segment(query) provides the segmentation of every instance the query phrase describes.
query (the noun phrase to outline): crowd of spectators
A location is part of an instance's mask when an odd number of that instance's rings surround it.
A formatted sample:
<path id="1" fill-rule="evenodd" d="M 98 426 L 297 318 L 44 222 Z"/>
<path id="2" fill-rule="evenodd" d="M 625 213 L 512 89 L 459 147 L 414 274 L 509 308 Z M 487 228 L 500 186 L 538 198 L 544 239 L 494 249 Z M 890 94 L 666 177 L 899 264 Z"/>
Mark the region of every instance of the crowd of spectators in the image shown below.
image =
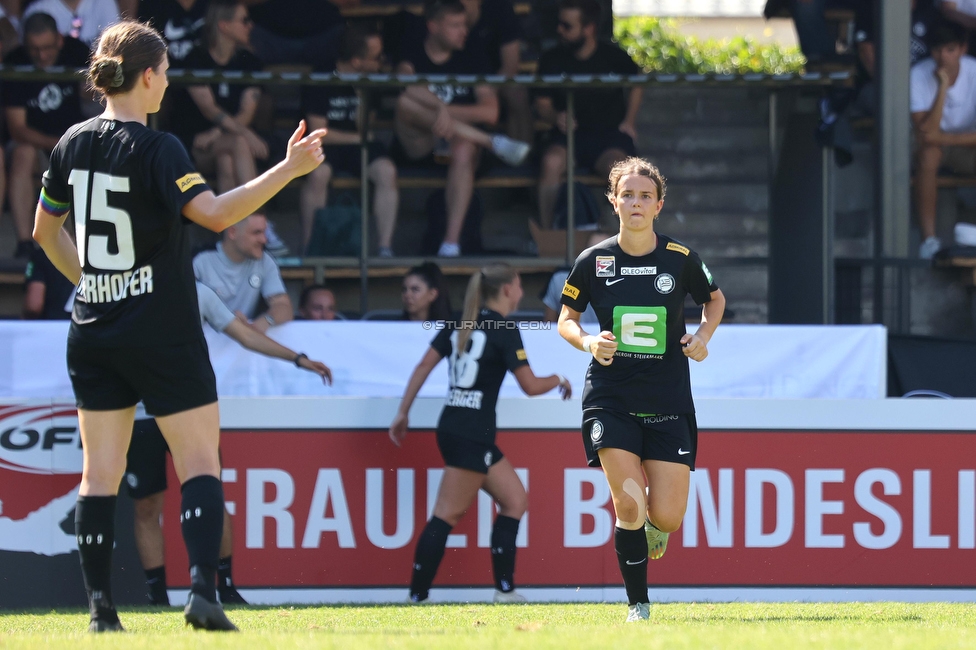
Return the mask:
<path id="1" fill-rule="evenodd" d="M 945 245 L 936 232 L 939 175 L 976 176 L 976 59 L 969 55 L 976 27 L 976 0 L 910 0 L 910 106 L 913 134 L 913 177 L 914 205 L 920 235 L 919 258 L 932 259 Z M 768 0 L 765 14 L 770 15 L 785 7 L 794 18 L 802 51 L 813 67 L 856 64 L 857 78 L 853 89 L 831 90 L 821 101 L 821 120 L 818 136 L 824 144 L 842 150 L 849 150 L 850 138 L 846 120 L 852 117 L 873 116 L 878 108 L 875 80 L 877 58 L 875 21 L 879 0 Z M 843 52 L 824 15 L 830 9 L 845 9 L 854 13 L 853 51 Z"/>
<path id="2" fill-rule="evenodd" d="M 417 2 L 387 2 L 404 9 L 384 19 L 345 19 L 341 11 L 359 4 L 357 0 L 0 0 L 0 52 L 5 63 L 83 68 L 92 42 L 103 28 L 127 16 L 156 26 L 168 43 L 171 68 L 245 72 L 281 65 L 309 72 L 364 73 L 378 72 L 516 75 L 527 49 L 522 24 L 512 0 L 426 0 L 421 16 L 410 12 Z M 369 130 L 367 175 L 373 194 L 369 205 L 376 225 L 375 254 L 386 257 L 413 252 L 398 249 L 394 237 L 399 208 L 398 171 L 408 168 L 426 168 L 446 177 L 443 212 L 446 222 L 438 254 L 444 258 L 461 255 L 461 233 L 473 196 L 476 176 L 499 161 L 515 167 L 543 159 L 539 198 L 542 226 L 550 227 L 553 199 L 565 168 L 565 101 L 559 93 L 531 94 L 525 86 L 477 86 L 443 83 L 408 86 L 396 97 L 369 104 L 388 113 L 390 128 Z M 157 125 L 176 134 L 219 193 L 247 182 L 279 157 L 273 121 L 275 98 L 264 87 L 218 81 L 171 87 Z M 14 257 L 29 259 L 33 248 L 30 232 L 37 185 L 47 156 L 67 126 L 97 113 L 99 107 L 79 82 L 4 81 L 2 101 L 8 143 L 0 180 L 0 203 L 8 201 L 17 239 Z M 350 86 L 307 86 L 302 89 L 300 112 L 312 128 L 327 126 L 327 163 L 302 182 L 297 219 L 301 235 L 286 244 L 278 235 L 282 225 L 266 224 L 267 249 L 278 257 L 293 252 L 301 256 L 313 236 L 316 215 L 329 204 L 331 183 L 336 176 L 359 176 L 363 116 L 359 106 L 363 91 Z M 546 71 L 637 72 L 637 67 L 617 45 L 598 39 L 600 20 L 607 20 L 599 0 L 560 0 L 554 50 L 541 55 Z M 634 123 L 640 91 L 594 93 L 579 116 L 580 141 L 576 162 L 599 173 L 617 158 L 636 152 Z M 276 219 L 292 218 L 278 211 Z M 531 175 L 531 166 L 518 172 Z"/>
<path id="3" fill-rule="evenodd" d="M 0 52 L 3 62 L 22 65 L 84 67 L 92 41 L 104 27 L 128 15 L 152 23 L 167 40 L 172 68 L 247 72 L 283 65 L 309 71 L 364 75 L 382 71 L 435 74 L 518 74 L 528 47 L 512 0 L 426 0 L 420 16 L 405 9 L 382 20 L 344 20 L 342 10 L 360 4 L 353 0 L 0 0 Z M 398 176 L 406 168 L 431 168 L 446 177 L 445 228 L 437 255 L 450 258 L 463 253 L 460 243 L 477 176 L 496 160 L 518 167 L 531 160 L 538 164 L 537 207 L 541 228 L 550 228 L 567 165 L 566 131 L 575 130 L 575 165 L 602 176 L 616 160 L 639 152 L 636 119 L 641 103 L 641 88 L 578 91 L 574 124 L 567 119 L 565 93 L 550 89 L 529 92 L 525 87 L 436 83 L 408 86 L 387 102 L 392 126 L 387 133 L 363 129 L 362 91 L 350 85 L 304 86 L 299 109 L 311 129 L 327 126 L 326 163 L 302 181 L 299 200 L 300 239 L 290 244 L 301 254 L 310 244 L 316 220 L 329 203 L 334 178 L 360 175 L 362 137 L 368 137 L 366 174 L 371 186 L 377 255 L 390 258 L 399 251 L 394 237 L 400 203 Z M 976 0 L 911 0 L 912 111 L 916 145 L 915 200 L 922 238 L 921 257 L 930 257 L 942 246 L 935 234 L 936 178 L 943 171 L 976 175 L 976 60 L 968 56 L 969 28 L 976 27 Z M 29 260 L 26 317 L 63 317 L 71 296 L 30 238 L 37 183 L 51 149 L 68 126 L 99 111 L 85 86 L 75 81 L 5 81 L 2 102 L 7 142 L 0 163 L 0 202 L 7 201 L 18 241 L 13 255 Z M 259 120 L 262 106 L 274 104 L 260 86 L 217 82 L 172 87 L 159 126 L 175 133 L 220 193 L 248 181 L 276 159 L 274 134 Z M 289 251 L 264 214 L 257 214 L 225 232 L 216 250 L 199 255 L 194 270 L 245 322 L 260 330 L 296 317 L 273 258 Z M 801 45 L 812 66 L 831 64 L 853 54 L 859 70 L 857 88 L 828 95 L 820 105 L 826 134 L 847 111 L 870 113 L 875 109 L 875 0 L 771 0 L 770 5 L 786 5 L 794 17 Z M 551 35 L 535 66 L 538 73 L 637 73 L 639 68 L 625 52 L 606 38 L 606 7 L 597 0 L 559 0 Z M 450 307 L 441 272 L 433 265 L 413 268 L 403 281 L 403 319 L 448 318 Z M 854 53 L 839 53 L 823 15 L 831 7 L 855 11 Z M 332 291 L 317 285 L 304 292 L 297 316 L 317 320 L 340 318 Z M 368 103 L 383 111 L 383 102 Z"/>

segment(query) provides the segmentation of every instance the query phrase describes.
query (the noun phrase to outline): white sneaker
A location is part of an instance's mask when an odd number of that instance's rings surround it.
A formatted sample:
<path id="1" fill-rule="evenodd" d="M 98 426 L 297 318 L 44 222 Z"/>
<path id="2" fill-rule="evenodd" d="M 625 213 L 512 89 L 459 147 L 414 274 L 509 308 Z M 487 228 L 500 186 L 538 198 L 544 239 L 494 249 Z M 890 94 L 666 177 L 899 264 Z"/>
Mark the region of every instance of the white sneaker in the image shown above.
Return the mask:
<path id="1" fill-rule="evenodd" d="M 643 620 L 649 620 L 650 607 L 649 603 L 638 603 L 629 606 L 626 622 L 635 622 Z"/>
<path id="2" fill-rule="evenodd" d="M 531 149 L 528 143 L 516 140 L 503 135 L 493 135 L 491 138 L 491 147 L 493 152 L 504 162 L 512 166 L 517 166 L 523 163 Z"/>
<path id="3" fill-rule="evenodd" d="M 459 244 L 455 243 L 443 242 L 440 247 L 438 253 L 438 257 L 459 257 L 461 252 Z"/>
<path id="4" fill-rule="evenodd" d="M 493 600 L 494 603 L 499 604 L 519 604 L 527 602 L 527 598 L 515 590 L 504 592 L 495 589 Z"/>
<path id="5" fill-rule="evenodd" d="M 919 257 L 922 259 L 932 259 L 936 253 L 940 251 L 942 247 L 941 241 L 938 237 L 930 236 L 921 243 L 919 251 Z"/>
<path id="6" fill-rule="evenodd" d="M 265 250 L 274 257 L 283 257 L 289 255 L 290 251 L 288 247 L 277 234 L 272 223 L 269 219 L 266 226 L 266 241 Z"/>

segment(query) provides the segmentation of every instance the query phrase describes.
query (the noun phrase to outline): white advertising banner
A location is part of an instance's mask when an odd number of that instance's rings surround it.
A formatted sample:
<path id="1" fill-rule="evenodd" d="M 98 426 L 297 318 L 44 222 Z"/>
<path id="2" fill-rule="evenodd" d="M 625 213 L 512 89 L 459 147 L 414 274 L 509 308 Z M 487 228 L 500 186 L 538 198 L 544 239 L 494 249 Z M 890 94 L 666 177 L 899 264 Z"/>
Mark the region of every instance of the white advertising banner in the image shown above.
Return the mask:
<path id="1" fill-rule="evenodd" d="M 697 398 L 874 399 L 886 396 L 886 330 L 881 326 L 800 326 L 728 325 L 720 327 L 709 345 L 709 357 L 702 363 L 691 363 L 692 383 Z M 436 332 L 436 324 L 427 330 L 421 322 L 305 322 L 274 327 L 268 334 L 285 345 L 331 366 L 335 383 L 326 387 L 316 375 L 296 369 L 292 364 L 250 352 L 226 336 L 205 327 L 220 396 L 326 396 L 399 397 L 413 369 Z M 71 397 L 72 393 L 65 362 L 67 322 L 0 322 L 0 397 L 31 398 Z M 530 363 L 536 375 L 563 374 L 571 380 L 578 395 L 590 356 L 571 348 L 549 323 L 519 323 Z M 447 393 L 447 372 L 436 368 L 419 395 L 436 398 Z M 499 397 L 521 397 L 522 393 L 511 375 L 507 376 Z M 557 399 L 556 392 L 544 397 Z"/>

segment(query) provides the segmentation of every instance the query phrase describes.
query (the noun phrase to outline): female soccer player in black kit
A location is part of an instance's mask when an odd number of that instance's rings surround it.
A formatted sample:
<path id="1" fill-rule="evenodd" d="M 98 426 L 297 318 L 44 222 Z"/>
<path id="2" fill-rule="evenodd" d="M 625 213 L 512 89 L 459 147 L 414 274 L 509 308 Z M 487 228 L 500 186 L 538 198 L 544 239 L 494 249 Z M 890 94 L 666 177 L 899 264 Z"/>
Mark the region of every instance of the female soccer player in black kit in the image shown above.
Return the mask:
<path id="1" fill-rule="evenodd" d="M 191 567 L 191 592 L 184 612 L 187 623 L 202 629 L 236 630 L 215 599 L 215 580 L 224 509 L 218 455 L 219 421 L 215 380 L 202 333 L 185 219 L 219 232 L 255 211 L 294 178 L 307 173 L 323 162 L 319 130 L 302 139 L 304 122 L 290 139 L 286 159 L 247 185 L 216 197 L 193 167 L 184 148 L 174 136 L 147 129 L 147 114 L 157 112 L 167 85 L 167 51 L 161 36 L 147 25 L 126 21 L 107 28 L 100 37 L 89 67 L 90 84 L 105 97 L 105 110 L 100 116 L 69 128 L 53 151 L 35 217 L 34 237 L 54 264 L 77 288 L 67 347 L 68 368 L 76 398 L 85 459 L 75 518 L 83 577 L 90 601 L 90 632 L 122 630 L 111 596 L 110 566 L 113 545 L 116 494 L 125 469 L 136 403 L 142 398 L 148 413 L 155 417 L 168 444 L 182 488 L 181 525 Z M 69 212 L 74 216 L 76 245 L 62 227 Z"/>
<path id="2" fill-rule="evenodd" d="M 429 374 L 443 357 L 448 357 L 450 392 L 437 426 L 436 440 L 446 466 L 434 510 L 417 543 L 409 596 L 411 603 L 426 600 L 444 551 L 448 535 L 483 488 L 499 504 L 499 513 L 494 522 L 491 543 L 496 603 L 524 603 L 526 599 L 515 591 L 514 576 L 516 541 L 520 520 L 526 509 L 526 492 L 511 464 L 495 444 L 496 428 L 495 410 L 499 389 L 507 371 L 511 371 L 522 389 L 529 396 L 540 395 L 558 387 L 564 400 L 571 396 L 571 385 L 567 379 L 559 375 L 538 378 L 529 366 L 517 325 L 506 317 L 516 309 L 523 294 L 518 274 L 506 264 L 492 264 L 472 275 L 467 287 L 461 324 L 447 321 L 410 377 L 399 409 L 388 433 L 398 447 L 406 436 L 410 407 Z"/>
<path id="3" fill-rule="evenodd" d="M 594 356 L 588 368 L 583 395 L 583 440 L 589 466 L 602 466 L 610 487 L 617 520 L 614 543 L 629 602 L 628 622 L 650 618 L 646 558 L 659 559 L 665 552 L 668 534 L 677 529 L 683 519 L 697 448 L 697 428 L 690 385 L 688 357 L 701 362 L 707 355 L 707 345 L 723 315 L 726 300 L 697 254 L 669 237 L 655 233 L 654 222 L 663 207 L 666 183 L 657 168 L 645 160 L 631 157 L 614 165 L 610 173 L 608 197 L 620 221 L 620 234 L 582 252 L 564 286 L 558 330 L 568 342 Z M 703 308 L 700 326 L 694 334 L 685 333 L 684 301 L 688 294 Z M 580 326 L 580 315 L 591 304 L 599 319 L 602 332 L 591 335 Z"/>

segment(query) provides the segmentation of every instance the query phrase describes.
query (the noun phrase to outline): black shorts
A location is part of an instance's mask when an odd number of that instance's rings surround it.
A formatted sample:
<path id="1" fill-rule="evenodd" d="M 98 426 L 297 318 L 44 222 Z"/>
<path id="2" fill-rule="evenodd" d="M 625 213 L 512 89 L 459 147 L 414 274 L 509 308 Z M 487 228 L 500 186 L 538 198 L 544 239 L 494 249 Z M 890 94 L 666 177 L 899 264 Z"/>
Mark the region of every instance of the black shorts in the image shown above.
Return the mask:
<path id="1" fill-rule="evenodd" d="M 695 414 L 639 416 L 603 409 L 596 408 L 583 410 L 582 436 L 588 465 L 594 467 L 601 466 L 597 450 L 605 448 L 621 449 L 635 454 L 642 460 L 657 460 L 684 464 L 694 471 L 697 452 L 697 426 Z"/>
<path id="2" fill-rule="evenodd" d="M 445 465 L 487 474 L 490 467 L 500 461 L 504 456 L 500 449 L 494 444 L 489 445 L 469 440 L 458 436 L 437 431 L 436 438 L 438 447 L 444 460 Z"/>
<path id="3" fill-rule="evenodd" d="M 629 156 L 637 156 L 638 152 L 634 140 L 628 135 L 617 130 L 597 131 L 582 130 L 578 129 L 575 133 L 574 144 L 575 162 L 578 167 L 592 170 L 598 158 L 606 151 L 610 149 L 619 149 L 623 151 Z M 565 134 L 555 129 L 551 133 L 550 144 L 565 147 L 567 143 Z"/>
<path id="4" fill-rule="evenodd" d="M 325 160 L 332 168 L 334 175 L 341 173 L 346 175 L 359 177 L 361 173 L 361 149 L 359 145 L 333 145 L 322 147 L 325 155 Z M 371 163 L 379 158 L 388 156 L 386 146 L 379 142 L 369 142 L 367 146 L 368 154 L 368 161 Z"/>
<path id="5" fill-rule="evenodd" d="M 169 346 L 148 346 L 115 348 L 90 346 L 69 337 L 67 347 L 68 370 L 79 409 L 98 411 L 125 409 L 134 406 L 142 399 L 149 415 L 166 416 L 217 402 L 216 383 L 205 339 L 201 338 L 184 344 Z"/>
<path id="6" fill-rule="evenodd" d="M 130 497 L 134 499 L 142 499 L 167 490 L 166 455 L 169 449 L 155 419 L 139 419 L 135 421 L 132 438 L 127 455 L 127 462 L 125 480 Z"/>

